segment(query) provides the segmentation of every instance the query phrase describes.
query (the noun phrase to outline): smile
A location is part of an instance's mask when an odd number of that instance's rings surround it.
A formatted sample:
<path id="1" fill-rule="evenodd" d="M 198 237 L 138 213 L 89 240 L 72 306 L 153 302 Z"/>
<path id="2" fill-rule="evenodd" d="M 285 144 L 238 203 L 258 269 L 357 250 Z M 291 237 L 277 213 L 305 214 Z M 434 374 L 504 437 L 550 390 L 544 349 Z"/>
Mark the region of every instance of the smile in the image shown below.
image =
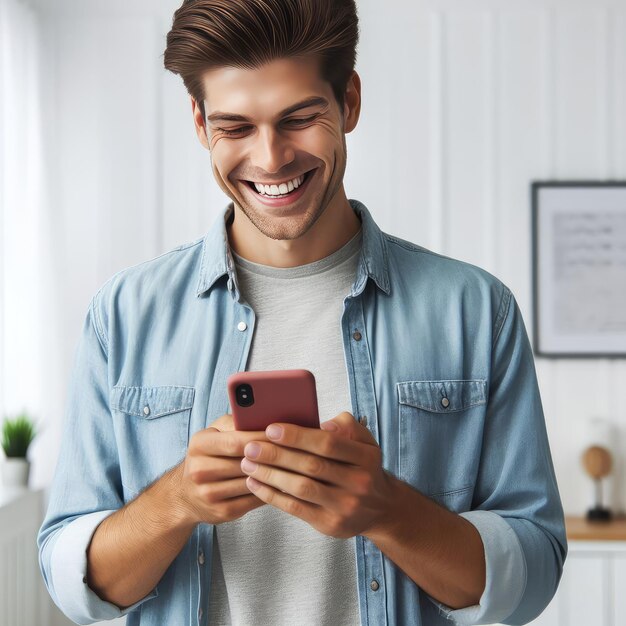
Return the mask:
<path id="1" fill-rule="evenodd" d="M 311 170 L 302 175 L 284 183 L 268 185 L 245 180 L 246 185 L 251 189 L 257 199 L 263 203 L 272 206 L 281 206 L 289 204 L 301 198 L 308 186 L 309 181 L 313 177 L 315 170 Z"/>
<path id="2" fill-rule="evenodd" d="M 257 192 L 264 195 L 275 196 L 286 195 L 301 185 L 304 181 L 305 175 L 301 175 L 293 179 L 280 183 L 273 183 L 267 184 L 251 181 L 247 181 L 253 185 Z"/>

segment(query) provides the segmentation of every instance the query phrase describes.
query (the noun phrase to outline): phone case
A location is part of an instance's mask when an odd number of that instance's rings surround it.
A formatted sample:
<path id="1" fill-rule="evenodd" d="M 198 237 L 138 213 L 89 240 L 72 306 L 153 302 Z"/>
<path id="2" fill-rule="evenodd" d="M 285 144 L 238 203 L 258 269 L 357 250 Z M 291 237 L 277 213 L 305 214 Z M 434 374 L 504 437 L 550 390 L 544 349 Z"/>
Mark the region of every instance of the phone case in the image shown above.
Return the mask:
<path id="1" fill-rule="evenodd" d="M 270 424 L 277 422 L 291 423 L 312 428 L 320 428 L 315 378 L 313 373 L 305 369 L 295 369 L 291 370 L 245 371 L 232 374 L 227 378 L 227 387 L 235 428 L 243 431 L 264 430 Z M 252 399 L 242 395 L 252 390 L 253 402 L 250 406 L 242 406 L 238 400 L 237 389 L 241 385 L 246 385 L 250 387 L 241 389 L 239 397 L 245 403 Z"/>

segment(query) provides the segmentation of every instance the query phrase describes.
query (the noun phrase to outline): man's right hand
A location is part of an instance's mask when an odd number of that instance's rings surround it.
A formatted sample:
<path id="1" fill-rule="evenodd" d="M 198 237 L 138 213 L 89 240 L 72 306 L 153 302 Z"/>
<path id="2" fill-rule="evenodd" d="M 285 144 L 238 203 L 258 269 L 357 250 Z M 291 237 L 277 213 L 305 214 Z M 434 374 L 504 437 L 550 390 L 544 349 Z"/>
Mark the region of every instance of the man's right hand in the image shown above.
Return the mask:
<path id="1" fill-rule="evenodd" d="M 224 414 L 208 427 L 195 433 L 190 440 L 186 456 L 174 472 L 179 482 L 179 500 L 181 505 L 195 523 L 218 524 L 240 518 L 246 513 L 266 503 L 250 492 L 246 484 L 247 475 L 241 470 L 241 462 L 244 456 L 245 445 L 251 441 L 268 441 L 264 431 L 235 431 L 232 414 Z"/>

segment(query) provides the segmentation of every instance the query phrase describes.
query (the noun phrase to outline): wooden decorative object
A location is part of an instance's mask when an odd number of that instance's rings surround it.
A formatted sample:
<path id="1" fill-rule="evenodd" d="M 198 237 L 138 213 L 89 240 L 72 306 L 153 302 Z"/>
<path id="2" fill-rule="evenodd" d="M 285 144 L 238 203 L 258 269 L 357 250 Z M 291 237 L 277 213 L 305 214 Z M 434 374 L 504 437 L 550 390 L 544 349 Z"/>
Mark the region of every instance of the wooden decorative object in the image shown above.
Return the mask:
<path id="1" fill-rule="evenodd" d="M 587 519 L 590 521 L 608 521 L 612 519 L 612 513 L 610 509 L 602 505 L 602 485 L 601 480 L 610 474 L 612 469 L 612 456 L 610 452 L 607 448 L 597 445 L 593 445 L 586 449 L 582 456 L 582 464 L 587 474 L 594 480 L 595 488 L 595 506 L 587 511 Z"/>

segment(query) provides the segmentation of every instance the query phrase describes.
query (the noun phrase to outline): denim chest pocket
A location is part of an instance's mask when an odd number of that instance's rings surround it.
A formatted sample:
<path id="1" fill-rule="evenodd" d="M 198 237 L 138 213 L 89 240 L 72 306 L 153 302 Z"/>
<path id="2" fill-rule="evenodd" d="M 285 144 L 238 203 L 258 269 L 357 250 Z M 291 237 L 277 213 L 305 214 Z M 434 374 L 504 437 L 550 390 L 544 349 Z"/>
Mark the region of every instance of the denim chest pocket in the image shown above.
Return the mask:
<path id="1" fill-rule="evenodd" d="M 479 379 L 465 380 L 437 380 L 403 381 L 397 383 L 399 414 L 399 453 L 398 477 L 447 508 L 456 512 L 469 510 L 480 458 L 481 444 L 487 399 L 486 381 Z"/>
<path id="2" fill-rule="evenodd" d="M 195 388 L 183 386 L 116 386 L 111 390 L 110 405 L 119 453 L 122 484 L 126 495 L 133 497 L 184 458 L 188 446 L 190 418 L 193 405 Z"/>

